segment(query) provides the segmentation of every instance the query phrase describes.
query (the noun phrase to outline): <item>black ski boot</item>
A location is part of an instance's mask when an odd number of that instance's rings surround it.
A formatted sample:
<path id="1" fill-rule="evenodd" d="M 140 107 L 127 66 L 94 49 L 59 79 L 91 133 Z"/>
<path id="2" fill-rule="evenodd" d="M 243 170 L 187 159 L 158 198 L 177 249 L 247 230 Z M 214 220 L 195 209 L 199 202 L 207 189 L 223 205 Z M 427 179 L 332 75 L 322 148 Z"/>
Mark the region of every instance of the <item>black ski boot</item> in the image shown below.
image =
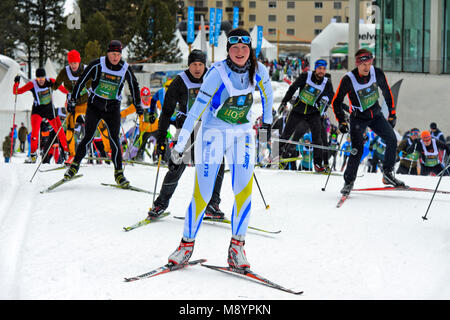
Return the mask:
<path id="1" fill-rule="evenodd" d="M 156 204 L 154 204 L 152 208 L 151 207 L 148 213 L 148 218 L 146 218 L 150 220 L 154 219 L 158 219 L 165 210 L 166 208 Z"/>
<path id="2" fill-rule="evenodd" d="M 340 191 L 343 196 L 348 196 L 352 190 L 354 185 L 354 182 L 349 182 L 351 183 L 345 182 L 344 187 L 340 190 L 342 191 Z"/>
<path id="3" fill-rule="evenodd" d="M 114 175 L 116 183 L 122 187 L 128 187 L 130 183 L 124 176 L 123 173 L 123 169 L 119 169 L 121 170 L 115 170 Z"/>
<path id="4" fill-rule="evenodd" d="M 383 175 L 382 182 L 386 185 L 391 185 L 397 188 L 398 187 L 405 187 L 405 183 L 404 182 L 397 179 L 395 177 L 393 170 L 383 170 Z"/>
<path id="5" fill-rule="evenodd" d="M 65 180 L 69 180 L 73 178 L 77 173 L 79 169 L 79 163 L 73 162 L 72 163 L 66 172 L 65 171 L 64 178 Z"/>
<path id="6" fill-rule="evenodd" d="M 210 203 L 207 207 L 205 211 L 205 219 L 219 219 L 221 220 L 225 218 L 225 213 L 220 210 L 219 205 L 214 203 Z"/>

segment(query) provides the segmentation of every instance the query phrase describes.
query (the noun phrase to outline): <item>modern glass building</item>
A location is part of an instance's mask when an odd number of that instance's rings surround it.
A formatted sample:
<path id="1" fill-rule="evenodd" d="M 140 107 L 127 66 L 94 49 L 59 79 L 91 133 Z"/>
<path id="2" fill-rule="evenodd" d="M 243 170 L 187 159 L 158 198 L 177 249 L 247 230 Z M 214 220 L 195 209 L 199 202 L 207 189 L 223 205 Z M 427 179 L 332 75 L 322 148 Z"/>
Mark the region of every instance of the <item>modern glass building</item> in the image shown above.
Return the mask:
<path id="1" fill-rule="evenodd" d="M 377 0 L 372 3 L 377 6 L 378 11 L 375 17 L 377 25 L 376 50 L 376 65 L 386 71 L 433 73 L 450 73 L 450 0 Z M 434 69 L 430 71 L 430 62 L 436 61 Z M 430 55 L 432 45 L 435 49 L 434 54 Z"/>

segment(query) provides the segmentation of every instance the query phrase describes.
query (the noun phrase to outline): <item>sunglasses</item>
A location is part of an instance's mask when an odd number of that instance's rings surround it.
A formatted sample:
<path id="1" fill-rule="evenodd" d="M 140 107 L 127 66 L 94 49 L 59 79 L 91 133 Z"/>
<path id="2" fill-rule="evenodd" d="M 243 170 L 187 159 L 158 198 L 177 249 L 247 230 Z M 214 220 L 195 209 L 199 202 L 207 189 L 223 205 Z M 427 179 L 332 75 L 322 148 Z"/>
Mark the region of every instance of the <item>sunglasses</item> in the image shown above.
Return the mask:
<path id="1" fill-rule="evenodd" d="M 231 36 L 226 40 L 231 44 L 236 44 L 240 42 L 241 43 L 246 44 L 250 44 L 251 42 L 251 37 L 249 36 Z"/>
<path id="2" fill-rule="evenodd" d="M 411 131 L 411 133 L 410 134 L 415 136 L 419 135 L 419 131 Z"/>

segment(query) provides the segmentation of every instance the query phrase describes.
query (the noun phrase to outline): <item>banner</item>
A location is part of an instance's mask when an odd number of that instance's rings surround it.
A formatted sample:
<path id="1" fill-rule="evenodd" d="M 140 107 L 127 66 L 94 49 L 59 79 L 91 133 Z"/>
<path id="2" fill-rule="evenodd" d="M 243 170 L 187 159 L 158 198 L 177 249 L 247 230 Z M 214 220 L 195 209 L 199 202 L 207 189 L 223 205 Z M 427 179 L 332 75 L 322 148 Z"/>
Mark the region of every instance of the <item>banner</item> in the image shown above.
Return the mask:
<path id="1" fill-rule="evenodd" d="M 214 46 L 217 47 L 218 45 L 218 40 L 221 30 L 222 11 L 222 9 L 217 8 L 216 11 L 215 21 L 214 40 Z"/>
<path id="2" fill-rule="evenodd" d="M 261 50 L 263 37 L 263 26 L 257 26 L 257 38 L 256 53 L 256 57 L 257 59 L 259 55 Z"/>
<path id="3" fill-rule="evenodd" d="M 189 44 L 193 43 L 195 39 L 194 28 L 194 7 L 190 6 L 188 8 L 187 31 L 187 43 Z"/>
<path id="4" fill-rule="evenodd" d="M 239 24 L 239 7 L 233 7 L 233 23 L 232 27 L 233 29 L 238 28 Z"/>
<path id="5" fill-rule="evenodd" d="M 214 44 L 214 35 L 215 17 L 215 8 L 210 8 L 209 17 L 209 44 L 212 45 Z"/>

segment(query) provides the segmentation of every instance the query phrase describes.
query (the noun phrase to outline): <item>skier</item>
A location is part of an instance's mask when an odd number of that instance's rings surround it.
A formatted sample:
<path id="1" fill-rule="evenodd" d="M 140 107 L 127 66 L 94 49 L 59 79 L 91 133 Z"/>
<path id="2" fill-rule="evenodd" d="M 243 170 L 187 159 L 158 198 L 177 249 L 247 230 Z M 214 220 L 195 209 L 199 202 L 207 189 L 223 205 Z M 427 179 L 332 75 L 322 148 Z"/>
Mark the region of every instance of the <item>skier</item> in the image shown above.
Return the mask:
<path id="1" fill-rule="evenodd" d="M 119 134 L 120 130 L 120 103 L 122 98 L 121 94 L 125 81 L 127 81 L 136 110 L 137 114 L 141 115 L 143 112 L 139 95 L 139 86 L 133 72 L 127 63 L 122 60 L 122 43 L 117 40 L 112 40 L 108 46 L 107 55 L 99 58 L 91 62 L 85 69 L 83 73 L 77 81 L 73 89 L 68 105 L 68 110 L 71 114 L 75 112 L 76 102 L 80 97 L 88 81 L 92 79 L 86 113 L 85 126 L 85 135 L 77 148 L 75 157 L 71 165 L 64 175 L 64 179 L 68 180 L 75 176 L 79 169 L 80 163 L 87 153 L 89 145 L 94 137 L 98 124 L 101 119 L 105 121 L 109 134 L 112 156 L 112 161 L 114 165 L 114 176 L 117 184 L 127 188 L 129 181 L 124 177 L 122 166 L 122 156 L 120 148 Z"/>
<path id="2" fill-rule="evenodd" d="M 30 81 L 22 87 L 19 88 L 20 76 L 16 76 L 14 80 L 13 93 L 16 94 L 21 94 L 31 90 L 34 100 L 31 113 L 31 149 L 30 158 L 25 160 L 25 163 L 35 163 L 36 161 L 41 122 L 43 118 L 47 119 L 55 131 L 58 132 L 58 137 L 65 152 L 69 152 L 67 142 L 64 130 L 59 130 L 61 123 L 60 118 L 56 115 L 52 99 L 52 89 L 55 79 L 46 77 L 45 69 L 39 67 L 36 71 L 36 79 Z M 66 95 L 68 92 L 62 85 L 57 88 Z"/>
<path id="3" fill-rule="evenodd" d="M 435 122 L 431 122 L 433 123 L 430 123 L 430 133 L 432 137 L 445 143 L 446 140 L 442 131 L 437 128 L 437 124 Z"/>
<path id="4" fill-rule="evenodd" d="M 84 71 L 86 66 L 81 63 L 81 58 L 79 52 L 75 50 L 70 50 L 67 55 L 68 65 L 61 70 L 57 76 L 55 82 L 52 87 L 54 91 L 62 84 L 67 91 L 68 91 L 67 100 L 70 100 L 70 94 L 72 91 L 75 84 Z M 88 91 L 92 81 L 88 81 L 85 87 L 81 92 L 76 102 L 75 111 L 74 113 L 68 113 L 66 124 L 67 126 L 66 135 L 69 151 L 69 156 L 65 163 L 67 164 L 71 164 L 75 155 L 75 137 L 74 132 L 77 118 L 81 115 L 85 115 L 87 107 L 87 101 L 89 96 Z M 109 152 L 110 148 L 107 129 L 103 120 L 101 120 L 98 125 L 99 130 L 102 136 L 103 143 L 107 152 Z"/>
<path id="5" fill-rule="evenodd" d="M 352 149 L 351 139 L 350 135 L 347 135 L 346 142 L 344 142 L 340 151 L 340 155 L 342 158 L 342 154 L 344 157 L 340 172 L 341 171 L 342 172 L 347 164 L 347 162 L 351 154 L 350 152 Z"/>
<path id="6" fill-rule="evenodd" d="M 177 129 L 181 129 L 186 119 L 187 114 L 192 107 L 203 82 L 203 78 L 206 73 L 206 56 L 201 50 L 192 50 L 188 57 L 188 69 L 180 73 L 173 81 L 166 92 L 159 122 L 157 138 L 157 156 L 163 156 L 167 149 L 166 135 L 170 124 L 170 119 L 174 113 L 177 103 L 179 108 L 177 113 L 176 122 Z M 159 194 L 148 213 L 150 219 L 158 218 L 168 206 L 171 199 L 187 164 L 173 165 L 169 158 L 169 170 L 165 177 Z M 206 210 L 206 214 L 207 218 L 224 219 L 224 213 L 219 209 L 220 200 L 220 194 L 224 173 L 224 165 L 222 164 L 217 175 L 213 194 Z"/>
<path id="7" fill-rule="evenodd" d="M 232 235 L 228 252 L 228 264 L 234 268 L 250 268 L 244 249 L 245 237 L 250 216 L 255 148 L 255 144 L 250 111 L 253 104 L 253 95 L 257 86 L 261 96 L 263 115 L 263 128 L 270 134 L 273 98 L 270 78 L 264 65 L 257 62 L 251 44 L 250 34 L 244 29 L 237 28 L 230 31 L 227 36 L 227 58 L 212 65 L 207 74 L 194 104 L 190 110 L 182 128 L 178 141 L 171 154 L 172 163 L 179 166 L 183 160 L 183 152 L 193 130 L 195 121 L 202 116 L 202 126 L 197 135 L 195 153 L 196 167 L 193 197 L 187 210 L 183 235 L 180 245 L 168 258 L 169 262 L 175 265 L 187 263 L 192 254 L 197 233 L 202 222 L 207 204 L 211 198 L 217 173 L 225 155 L 231 171 L 232 185 L 235 199 L 231 221 Z"/>
<path id="8" fill-rule="evenodd" d="M 297 127 L 299 131 L 297 136 L 301 137 L 307 132 L 308 128 L 311 130 L 312 142 L 317 145 L 322 145 L 322 116 L 326 110 L 329 102 L 333 97 L 334 93 L 330 75 L 326 72 L 328 63 L 324 60 L 318 60 L 315 64 L 315 70 L 302 73 L 291 85 L 282 100 L 279 110 L 283 109 L 291 99 L 295 92 L 299 91 L 298 96 L 289 115 L 286 125 L 281 135 L 281 139 L 286 140 L 290 139 Z M 318 172 L 323 172 L 327 170 L 323 165 L 323 149 L 314 148 L 314 169 Z M 280 155 L 284 157 L 283 153 L 286 149 L 286 144 L 280 142 Z"/>
<path id="9" fill-rule="evenodd" d="M 371 151 L 373 151 L 372 156 L 370 160 L 370 168 L 368 172 L 376 173 L 378 168 L 378 163 L 383 163 L 385 155 L 386 144 L 384 142 L 380 137 L 376 135 L 374 139 L 370 142 L 369 149 Z"/>
<path id="10" fill-rule="evenodd" d="M 414 152 L 416 150 L 420 153 L 421 161 L 421 175 L 427 176 L 428 175 L 438 175 L 440 174 L 449 175 L 448 167 L 443 173 L 444 165 L 439 158 L 439 153 L 441 150 L 447 153 L 450 153 L 450 147 L 441 141 L 436 139 L 437 138 L 432 138 L 430 131 L 423 131 L 421 134 L 421 140 L 417 139 L 407 148 L 407 152 L 410 153 Z"/>
<path id="11" fill-rule="evenodd" d="M 313 165 L 312 163 L 314 151 L 312 147 L 300 145 L 299 147 L 302 158 L 298 169 L 300 172 L 301 170 L 308 171 L 312 171 L 313 169 Z M 304 135 L 303 139 L 305 143 L 311 143 L 311 135 L 312 134 L 308 133 Z"/>
<path id="12" fill-rule="evenodd" d="M 385 158 L 383 164 L 383 183 L 395 186 L 404 186 L 403 182 L 395 178 L 393 170 L 395 164 L 397 141 L 393 128 L 396 122 L 396 114 L 393 96 L 383 71 L 372 66 L 374 57 L 370 51 L 365 49 L 360 49 L 355 53 L 356 63 L 356 68 L 349 72 L 342 78 L 338 88 L 332 101 L 332 105 L 336 118 L 339 123 L 339 130 L 343 133 L 350 132 L 352 147 L 357 149 L 357 154 L 350 156 L 344 176 L 345 184 L 341 191 L 343 196 L 347 196 L 353 188 L 361 158 L 363 153 L 364 141 L 363 137 L 367 127 L 371 128 L 375 133 L 381 137 L 386 144 Z M 378 101 L 379 96 L 378 87 L 380 87 L 389 111 L 389 115 L 388 120 L 385 119 Z M 351 103 L 350 112 L 350 122 L 343 109 L 342 103 L 347 94 Z"/>
<path id="13" fill-rule="evenodd" d="M 406 174 L 417 175 L 418 173 L 418 165 L 417 163 L 419 159 L 420 155 L 417 149 L 417 144 L 414 145 L 413 151 L 408 153 L 407 150 L 419 137 L 420 130 L 416 128 L 414 128 L 409 131 L 409 136 L 404 138 L 399 144 L 397 148 L 398 157 L 400 158 L 399 166 L 396 173 L 402 174 Z"/>
<path id="14" fill-rule="evenodd" d="M 147 142 L 150 137 L 156 137 L 156 133 L 158 128 L 158 116 L 156 108 L 154 103 L 152 103 L 152 98 L 150 89 L 147 87 L 143 87 L 140 92 L 141 102 L 143 107 L 144 113 L 139 116 L 139 136 L 138 140 L 140 144 L 136 157 L 138 159 L 143 160 L 143 156 L 147 143 Z M 124 118 L 131 114 L 137 112 L 135 107 L 132 103 L 129 107 L 121 111 L 121 118 Z"/>
<path id="15" fill-rule="evenodd" d="M 331 133 L 329 139 L 328 145 L 333 148 L 337 150 L 341 147 L 340 146 L 337 137 L 337 133 Z M 333 162 L 331 166 L 331 170 L 336 171 L 337 153 L 337 151 L 331 151 L 328 153 L 329 157 L 329 158 L 333 157 Z"/>

